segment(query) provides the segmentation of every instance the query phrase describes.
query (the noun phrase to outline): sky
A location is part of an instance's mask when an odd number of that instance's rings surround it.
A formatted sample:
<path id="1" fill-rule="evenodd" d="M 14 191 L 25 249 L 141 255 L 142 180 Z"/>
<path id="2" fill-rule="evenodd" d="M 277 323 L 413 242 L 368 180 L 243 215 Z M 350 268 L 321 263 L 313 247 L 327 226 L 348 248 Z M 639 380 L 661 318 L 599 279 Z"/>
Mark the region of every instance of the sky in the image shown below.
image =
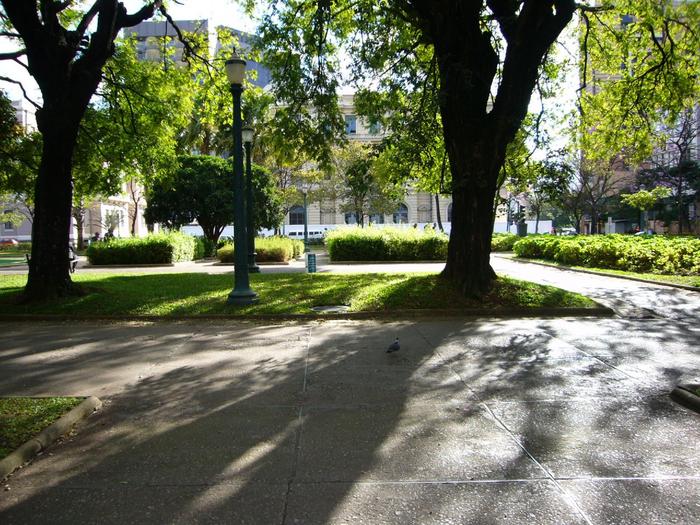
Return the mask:
<path id="1" fill-rule="evenodd" d="M 169 2 L 169 12 L 175 20 L 209 19 L 213 25 L 224 25 L 248 32 L 254 33 L 256 28 L 256 22 L 245 14 L 236 0 L 179 0 L 183 5 L 178 5 L 174 1 Z M 40 101 L 41 97 L 35 82 L 22 67 L 9 61 L 0 61 L 0 76 L 8 77 L 22 82 L 33 100 Z M 4 89 L 14 101 L 22 97 L 22 93 L 18 87 L 8 83 L 0 81 L 0 89 Z M 144 0 L 122 0 L 129 13 L 136 11 L 144 4 Z M 6 39 L 0 38 L 0 53 L 17 49 Z"/>

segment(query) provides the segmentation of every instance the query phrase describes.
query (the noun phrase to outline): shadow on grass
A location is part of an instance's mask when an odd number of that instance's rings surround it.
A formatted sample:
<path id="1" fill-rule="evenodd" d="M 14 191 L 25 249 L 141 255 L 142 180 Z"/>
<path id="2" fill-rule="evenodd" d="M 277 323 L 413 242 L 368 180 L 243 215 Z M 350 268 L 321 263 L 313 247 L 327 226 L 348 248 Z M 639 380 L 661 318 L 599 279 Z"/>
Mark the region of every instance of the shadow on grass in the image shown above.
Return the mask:
<path id="1" fill-rule="evenodd" d="M 13 302 L 21 290 L 15 283 L 21 283 L 20 278 L 4 281 L 5 286 L 0 289 L 0 314 L 132 315 L 281 314 L 308 314 L 315 305 L 350 305 L 353 311 L 381 311 L 425 309 L 573 306 L 592 306 L 591 302 L 579 296 L 553 288 L 502 278 L 497 282 L 494 292 L 480 301 L 463 298 L 449 282 L 434 274 L 264 274 L 252 276 L 251 287 L 259 294 L 259 303 L 244 307 L 227 306 L 227 297 L 233 285 L 231 275 L 185 274 L 105 275 L 80 275 L 75 282 L 91 292 L 81 297 L 73 297 L 37 304 L 18 305 Z"/>

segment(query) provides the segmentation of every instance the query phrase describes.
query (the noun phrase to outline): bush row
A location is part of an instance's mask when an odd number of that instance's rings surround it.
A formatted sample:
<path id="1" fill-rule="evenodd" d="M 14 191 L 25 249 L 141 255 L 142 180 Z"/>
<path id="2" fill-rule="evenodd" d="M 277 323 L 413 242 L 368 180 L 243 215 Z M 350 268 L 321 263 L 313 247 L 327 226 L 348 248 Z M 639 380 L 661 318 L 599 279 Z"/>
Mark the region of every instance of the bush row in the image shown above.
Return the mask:
<path id="1" fill-rule="evenodd" d="M 194 237 L 178 232 L 163 234 L 155 234 L 142 238 L 112 239 L 108 241 L 93 243 L 87 248 L 87 256 L 90 264 L 97 265 L 157 264 L 169 264 L 177 262 L 199 259 L 207 255 L 207 247 L 203 239 Z"/>
<path id="2" fill-rule="evenodd" d="M 492 236 L 491 246 L 491 250 L 495 252 L 505 252 L 513 250 L 513 246 L 518 240 L 522 238 L 515 234 L 507 233 L 494 233 Z"/>
<path id="3" fill-rule="evenodd" d="M 331 261 L 406 261 L 429 260 L 445 260 L 447 256 L 448 237 L 444 234 L 428 229 L 423 231 L 413 228 L 402 229 L 396 228 L 364 228 L 354 227 L 337 229 L 329 232 L 326 237 L 326 244 Z"/>
<path id="4" fill-rule="evenodd" d="M 0 252 L 13 253 L 23 253 L 31 251 L 31 242 L 20 242 L 15 245 L 10 244 L 4 245 L 0 245 Z"/>
<path id="5" fill-rule="evenodd" d="M 569 265 L 622 270 L 646 273 L 692 275 L 700 275 L 700 239 L 688 237 L 604 235 L 596 236 L 555 237 L 549 236 L 528 237 L 515 242 L 514 249 L 516 256 L 549 260 Z"/>
<path id="6" fill-rule="evenodd" d="M 285 237 L 268 237 L 264 238 L 255 238 L 256 262 L 285 262 L 297 258 L 303 253 L 304 245 L 302 241 L 292 239 Z M 217 258 L 222 262 L 230 263 L 234 262 L 234 249 L 233 244 L 225 244 L 217 250 Z"/>

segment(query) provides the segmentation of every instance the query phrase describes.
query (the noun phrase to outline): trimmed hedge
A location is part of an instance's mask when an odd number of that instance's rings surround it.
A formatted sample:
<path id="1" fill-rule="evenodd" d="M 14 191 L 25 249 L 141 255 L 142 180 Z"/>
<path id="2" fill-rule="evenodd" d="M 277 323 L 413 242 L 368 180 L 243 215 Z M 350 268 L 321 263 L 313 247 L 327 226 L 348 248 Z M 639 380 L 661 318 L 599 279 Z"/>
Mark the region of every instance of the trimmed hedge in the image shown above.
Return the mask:
<path id="1" fill-rule="evenodd" d="M 379 228 L 371 227 L 365 228 L 354 227 L 337 229 L 327 233 L 326 244 L 331 261 L 404 261 L 445 260 L 447 256 L 448 236 L 430 229 L 421 231 L 415 228 L 400 229 L 396 228 Z"/>
<path id="2" fill-rule="evenodd" d="M 700 239 L 687 237 L 608 235 L 557 237 L 552 236 L 528 237 L 517 241 L 514 246 L 515 253 L 519 257 L 549 260 L 569 265 L 622 270 L 643 273 L 686 275 L 700 275 Z"/>
<path id="3" fill-rule="evenodd" d="M 9 244 L 5 245 L 0 245 L 0 252 L 13 253 L 23 253 L 31 251 L 31 242 L 20 242 L 16 245 Z"/>
<path id="4" fill-rule="evenodd" d="M 163 234 L 155 234 L 142 238 L 112 239 L 108 241 L 94 243 L 89 246 L 86 253 L 90 264 L 95 265 L 163 264 L 194 260 L 203 256 L 205 252 L 204 244 L 200 239 L 178 232 Z"/>
<path id="5" fill-rule="evenodd" d="M 255 238 L 256 262 L 286 262 L 300 256 L 303 252 L 304 246 L 302 241 L 291 239 L 287 237 L 268 237 L 264 238 Z M 234 262 L 234 248 L 233 244 L 226 244 L 217 250 L 217 257 L 221 262 L 230 263 Z"/>
<path id="6" fill-rule="evenodd" d="M 495 233 L 492 235 L 491 246 L 491 250 L 495 252 L 505 252 L 512 251 L 514 245 L 518 240 L 522 238 L 515 234 L 507 233 Z"/>

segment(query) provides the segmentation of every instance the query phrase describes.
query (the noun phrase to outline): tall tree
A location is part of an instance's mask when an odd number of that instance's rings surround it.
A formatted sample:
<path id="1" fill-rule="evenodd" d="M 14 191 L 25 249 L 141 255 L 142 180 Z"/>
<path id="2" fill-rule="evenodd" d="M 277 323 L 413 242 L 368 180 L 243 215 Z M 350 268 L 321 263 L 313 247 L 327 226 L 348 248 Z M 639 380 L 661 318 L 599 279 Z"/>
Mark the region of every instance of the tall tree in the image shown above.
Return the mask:
<path id="1" fill-rule="evenodd" d="M 274 68 L 276 94 L 291 107 L 310 107 L 322 118 L 337 101 L 335 92 L 341 67 L 337 43 L 349 41 L 355 79 L 361 81 L 372 76 L 378 81 L 379 93 L 374 101 L 375 119 L 394 103 L 401 103 L 405 93 L 417 93 L 415 106 L 439 115 L 451 173 L 453 205 L 452 231 L 444 274 L 466 294 L 480 295 L 491 289 L 495 274 L 489 264 L 490 243 L 494 217 L 494 200 L 507 146 L 513 139 L 527 113 L 530 99 L 551 46 L 575 13 L 577 3 L 569 0 L 481 1 L 467 2 L 455 0 L 356 1 L 344 0 L 308 2 L 292 0 L 274 4 L 260 26 L 266 61 Z M 319 118 L 313 129 L 317 133 L 333 130 L 334 119 Z M 297 128 L 306 122 L 302 117 L 290 123 Z"/>
<path id="2" fill-rule="evenodd" d="M 114 51 L 114 40 L 122 28 L 133 26 L 151 17 L 161 6 L 160 0 L 147 3 L 135 13 L 129 14 L 123 4 L 115 0 L 95 0 L 87 4 L 49 0 L 0 0 L 0 22 L 3 34 L 17 40 L 19 46 L 16 51 L 0 55 L 0 59 L 15 59 L 26 56 L 28 70 L 39 86 L 43 100 L 42 107 L 36 112 L 38 128 L 43 138 L 43 148 L 35 190 L 35 211 L 32 236 L 32 254 L 25 294 L 26 299 L 39 299 L 70 294 L 77 290 L 70 279 L 67 249 L 71 217 L 72 195 L 71 175 L 72 159 L 81 121 L 90 101 L 102 79 L 103 67 Z"/>
<path id="3" fill-rule="evenodd" d="M 232 222 L 234 213 L 233 190 L 231 184 L 231 163 L 221 158 L 203 155 L 187 155 L 180 158 L 180 166 L 172 176 L 155 182 L 147 195 L 149 204 L 145 216 L 150 223 L 158 222 L 177 229 L 196 220 L 207 238 L 216 243 L 226 226 Z M 253 216 L 255 228 L 275 228 L 281 219 L 281 202 L 270 173 L 259 166 L 253 166 L 253 182 L 255 206 Z"/>

